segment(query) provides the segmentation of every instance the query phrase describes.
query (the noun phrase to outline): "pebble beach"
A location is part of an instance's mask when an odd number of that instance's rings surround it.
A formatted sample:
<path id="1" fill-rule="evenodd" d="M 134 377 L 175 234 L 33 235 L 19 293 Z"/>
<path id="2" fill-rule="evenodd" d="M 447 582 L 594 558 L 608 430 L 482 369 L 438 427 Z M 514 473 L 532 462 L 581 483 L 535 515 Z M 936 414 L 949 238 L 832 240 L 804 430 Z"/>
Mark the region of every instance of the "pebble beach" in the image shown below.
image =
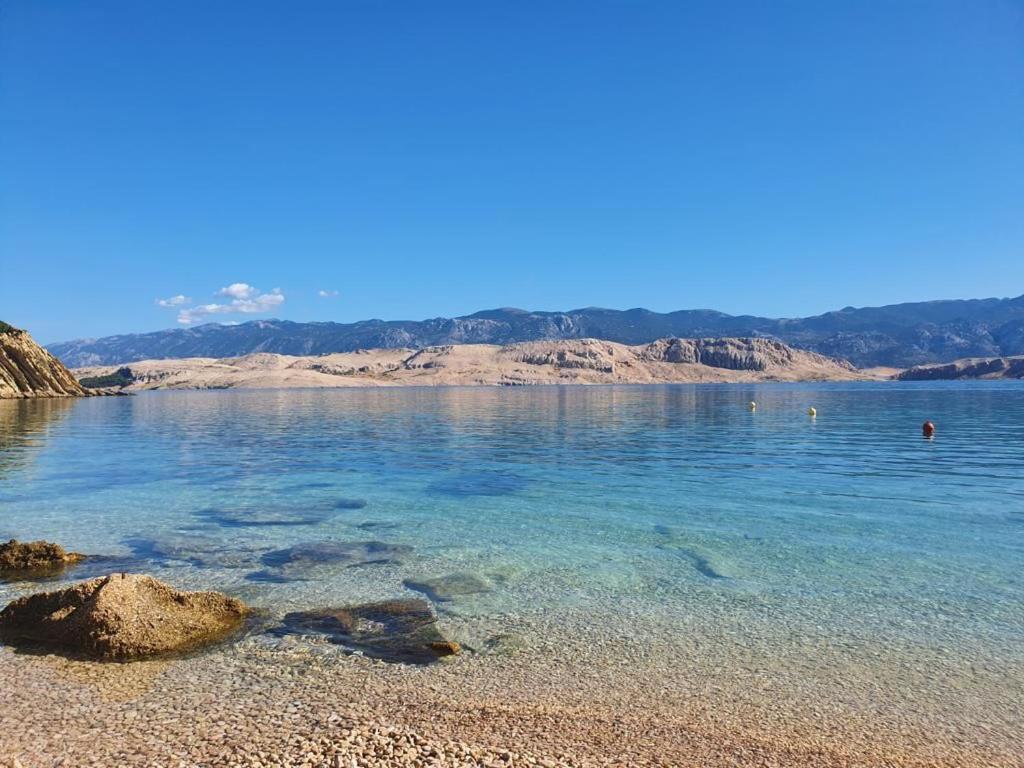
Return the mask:
<path id="1" fill-rule="evenodd" d="M 75 661 L 56 656 L 0 652 L 0 684 L 7 693 L 0 717 L 4 759 L 23 766 L 366 766 L 639 765 L 662 766 L 1021 766 L 1019 712 L 1006 678 L 1024 681 L 1024 665 L 982 664 L 971 670 L 949 669 L 939 654 L 910 666 L 892 658 L 882 679 L 878 662 L 849 649 L 807 646 L 801 670 L 794 659 L 772 658 L 764 637 L 713 635 L 690 639 L 617 611 L 594 629 L 593 615 L 526 616 L 501 635 L 504 640 L 426 667 L 391 664 L 348 654 L 316 638 L 269 639 L 257 634 L 188 658 L 115 664 Z M 472 637 L 475 627 L 455 619 L 444 622 L 458 637 Z M 960 690 L 959 706 L 948 705 L 950 689 Z M 688 627 L 695 635 L 709 628 L 692 619 Z"/>

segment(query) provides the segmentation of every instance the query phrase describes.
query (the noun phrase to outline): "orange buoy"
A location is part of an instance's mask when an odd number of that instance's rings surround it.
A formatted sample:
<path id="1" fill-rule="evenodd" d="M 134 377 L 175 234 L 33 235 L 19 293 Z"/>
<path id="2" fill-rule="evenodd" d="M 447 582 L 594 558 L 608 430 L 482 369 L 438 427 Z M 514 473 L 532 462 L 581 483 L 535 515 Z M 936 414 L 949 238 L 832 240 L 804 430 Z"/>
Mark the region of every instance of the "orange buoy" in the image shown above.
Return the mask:
<path id="1" fill-rule="evenodd" d="M 924 437 L 929 438 L 934 436 L 936 429 L 934 423 L 927 419 L 922 426 L 922 432 Z"/>

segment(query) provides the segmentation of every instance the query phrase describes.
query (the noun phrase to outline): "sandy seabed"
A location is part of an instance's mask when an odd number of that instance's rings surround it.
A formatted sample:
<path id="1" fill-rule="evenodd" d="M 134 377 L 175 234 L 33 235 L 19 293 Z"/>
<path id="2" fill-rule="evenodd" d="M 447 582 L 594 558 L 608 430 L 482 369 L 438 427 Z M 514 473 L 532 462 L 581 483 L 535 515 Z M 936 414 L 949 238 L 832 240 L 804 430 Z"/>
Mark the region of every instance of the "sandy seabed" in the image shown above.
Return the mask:
<path id="1" fill-rule="evenodd" d="M 442 621 L 470 647 L 461 656 L 427 667 L 396 665 L 348 655 L 318 639 L 254 635 L 190 658 L 122 664 L 99 664 L 0 650 L 0 765 L 43 766 L 270 766 L 473 765 L 828 766 L 1024 766 L 1020 688 L 1024 670 L 1018 660 L 978 658 L 966 668 L 939 650 L 895 648 L 884 654 L 869 647 L 834 647 L 810 637 L 780 649 L 778 638 L 714 617 L 651 616 L 621 608 L 601 616 L 588 609 L 522 615 L 497 628 L 491 619 L 449 617 Z"/>

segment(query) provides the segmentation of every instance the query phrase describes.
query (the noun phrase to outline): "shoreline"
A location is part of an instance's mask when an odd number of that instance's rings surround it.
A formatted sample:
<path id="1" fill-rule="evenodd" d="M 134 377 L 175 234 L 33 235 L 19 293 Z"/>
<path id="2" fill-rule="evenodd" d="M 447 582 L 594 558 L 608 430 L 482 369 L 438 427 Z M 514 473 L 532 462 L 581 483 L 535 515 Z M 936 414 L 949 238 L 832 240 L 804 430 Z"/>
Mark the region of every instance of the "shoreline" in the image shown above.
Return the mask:
<path id="1" fill-rule="evenodd" d="M 763 593 L 737 604 L 711 585 L 655 593 L 598 588 L 572 597 L 573 573 L 553 571 L 544 579 L 517 583 L 513 612 L 470 600 L 435 605 L 444 634 L 464 644 L 464 653 L 424 666 L 396 664 L 353 655 L 322 637 L 251 632 L 189 656 L 125 663 L 79 661 L 52 654 L 29 655 L 0 645 L 0 689 L 11 692 L 0 713 L 0 759 L 16 756 L 24 768 L 62 764 L 77 766 L 232 766 L 248 768 L 363 766 L 679 766 L 793 768 L 1014 768 L 1020 765 L 1015 698 L 1024 679 L 1024 655 L 1004 649 L 1005 638 L 989 637 L 979 644 L 969 629 L 925 627 L 914 637 L 887 633 L 871 618 L 836 635 L 825 627 L 837 622 L 813 600 L 794 607 L 786 598 Z M 368 571 L 346 592 L 354 601 L 389 592 Z M 303 601 L 287 598 L 257 606 L 271 623 Z M 194 571 L 192 586 L 215 586 L 210 574 Z M 486 642 L 493 637 L 514 638 L 505 645 Z M 542 601 L 550 593 L 563 596 L 556 604 Z M 25 584 L 16 591 L 33 591 L 41 585 Z"/>
<path id="2" fill-rule="evenodd" d="M 26 768 L 54 764 L 61 755 L 73 765 L 302 766 L 367 765 L 366 752 L 388 765 L 645 765 L 875 767 L 923 768 L 929 766 L 1009 768 L 1018 764 L 1011 722 L 982 732 L 967 717 L 958 725 L 942 718 L 944 712 L 896 712 L 895 702 L 873 712 L 870 685 L 851 698 L 849 689 L 822 696 L 816 686 L 787 693 L 753 657 L 712 674 L 698 662 L 682 665 L 677 658 L 642 657 L 642 639 L 625 639 L 614 626 L 588 644 L 605 646 L 599 654 L 582 642 L 553 651 L 543 646 L 512 655 L 470 654 L 427 667 L 407 667 L 346 655 L 329 645 L 307 640 L 269 643 L 254 637 L 184 659 L 116 664 L 70 661 L 54 656 L 27 656 L 0 649 L 0 679 L 12 695 L 0 718 L 5 740 L 0 757 L 17 757 Z M 617 654 L 608 654 L 607 642 L 617 643 Z"/>

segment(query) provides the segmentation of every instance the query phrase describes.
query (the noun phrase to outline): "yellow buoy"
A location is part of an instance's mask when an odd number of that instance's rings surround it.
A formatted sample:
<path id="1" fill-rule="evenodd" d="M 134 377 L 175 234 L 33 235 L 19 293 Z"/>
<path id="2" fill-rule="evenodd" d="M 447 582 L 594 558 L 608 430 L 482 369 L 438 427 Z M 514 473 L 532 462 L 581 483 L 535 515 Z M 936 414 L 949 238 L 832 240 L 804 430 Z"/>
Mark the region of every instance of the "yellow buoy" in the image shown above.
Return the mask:
<path id="1" fill-rule="evenodd" d="M 757 406 L 755 401 L 751 401 L 748 406 L 751 411 L 755 410 Z"/>
<path id="2" fill-rule="evenodd" d="M 808 409 L 808 414 L 811 418 L 816 417 L 816 410 L 813 406 Z"/>

